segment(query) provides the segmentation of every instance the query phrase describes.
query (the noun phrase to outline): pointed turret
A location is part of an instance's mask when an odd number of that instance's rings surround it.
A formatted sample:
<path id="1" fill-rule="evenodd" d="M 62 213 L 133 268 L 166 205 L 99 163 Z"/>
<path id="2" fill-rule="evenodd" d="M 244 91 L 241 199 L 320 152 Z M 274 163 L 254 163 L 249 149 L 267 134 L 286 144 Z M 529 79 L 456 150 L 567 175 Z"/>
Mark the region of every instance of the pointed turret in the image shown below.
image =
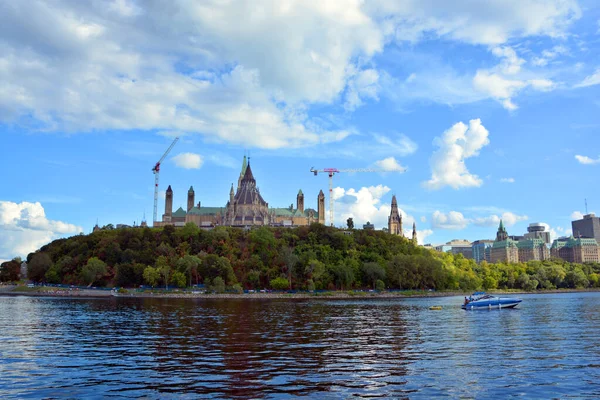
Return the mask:
<path id="1" fill-rule="evenodd" d="M 496 241 L 503 241 L 507 239 L 508 237 L 508 235 L 506 229 L 503 224 L 502 220 L 500 220 L 499 227 L 497 233 Z"/>
<path id="2" fill-rule="evenodd" d="M 194 206 L 195 200 L 195 193 L 192 185 L 190 188 L 188 191 L 187 208 L 188 213 Z"/>
<path id="3" fill-rule="evenodd" d="M 417 237 L 416 224 L 417 223 L 413 222 L 412 240 L 412 242 L 415 244 L 417 244 Z"/>
<path id="4" fill-rule="evenodd" d="M 170 222 L 171 220 L 173 204 L 173 191 L 170 185 L 169 185 L 166 191 L 165 198 L 165 212 L 163 216 L 163 222 Z"/>
<path id="5" fill-rule="evenodd" d="M 243 159 L 242 166 L 238 181 L 238 191 L 241 187 L 241 182 L 246 172 L 247 167 L 248 163 L 247 161 L 247 157 L 244 155 Z"/>
<path id="6" fill-rule="evenodd" d="M 231 184 L 230 195 L 229 193 L 230 197 L 230 201 L 229 199 L 230 204 L 233 204 L 234 198 L 234 190 L 233 183 Z"/>
<path id="7" fill-rule="evenodd" d="M 322 224 L 325 224 L 325 196 L 322 190 L 321 189 L 318 195 L 318 222 Z"/>
<path id="8" fill-rule="evenodd" d="M 297 195 L 297 209 L 300 213 L 304 213 L 304 196 L 301 189 L 300 189 Z"/>
<path id="9" fill-rule="evenodd" d="M 391 203 L 391 210 L 390 215 L 388 219 L 388 231 L 390 234 L 403 236 L 402 223 L 402 216 L 398 209 L 397 200 L 395 195 L 393 195 Z"/>

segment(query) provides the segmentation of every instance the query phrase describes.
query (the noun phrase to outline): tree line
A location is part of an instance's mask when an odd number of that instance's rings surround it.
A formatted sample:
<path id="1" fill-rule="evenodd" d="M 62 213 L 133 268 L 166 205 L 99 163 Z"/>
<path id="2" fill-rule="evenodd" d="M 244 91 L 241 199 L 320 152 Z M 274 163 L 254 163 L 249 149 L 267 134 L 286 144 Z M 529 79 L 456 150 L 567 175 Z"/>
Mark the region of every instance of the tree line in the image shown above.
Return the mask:
<path id="1" fill-rule="evenodd" d="M 342 230 L 318 224 L 293 228 L 260 227 L 248 230 L 226 226 L 204 231 L 191 222 L 183 227 L 104 229 L 90 234 L 55 240 L 27 256 L 29 280 L 38 282 L 117 287 L 188 287 L 194 285 L 204 285 L 216 291 L 253 289 L 302 290 L 399 289 L 403 290 L 422 289 L 467 291 L 481 289 L 520 289 L 524 290 L 599 287 L 600 264 L 571 264 L 559 259 L 514 264 L 475 262 L 460 255 L 440 253 L 415 245 L 408 239 L 373 230 Z M 14 281 L 21 260 L 11 260 L 0 265 L 0 281 Z"/>

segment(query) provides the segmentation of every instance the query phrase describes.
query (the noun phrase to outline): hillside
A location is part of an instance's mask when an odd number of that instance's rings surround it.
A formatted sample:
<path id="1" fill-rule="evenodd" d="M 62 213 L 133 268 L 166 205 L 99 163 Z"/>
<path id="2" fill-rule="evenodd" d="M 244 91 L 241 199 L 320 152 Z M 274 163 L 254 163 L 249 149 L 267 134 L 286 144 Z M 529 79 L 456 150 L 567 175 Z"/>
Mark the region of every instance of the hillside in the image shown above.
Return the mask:
<path id="1" fill-rule="evenodd" d="M 212 285 L 216 288 L 231 287 L 236 290 L 265 288 L 284 289 L 344 289 L 373 287 L 395 289 L 469 290 L 484 288 L 519 289 L 530 290 L 541 289 L 598 287 L 599 264 L 571 264 L 558 260 L 512 264 L 478 264 L 459 255 L 437 253 L 415 245 L 409 240 L 380 231 L 364 230 L 345 231 L 315 223 L 309 227 L 287 228 L 258 228 L 247 231 L 239 228 L 221 227 L 208 231 L 202 230 L 192 223 L 184 227 L 104 229 L 91 234 L 56 240 L 27 257 L 29 278 L 36 282 L 132 287 L 141 285 L 182 287 L 197 284 Z M 0 280 L 4 268 L 0 268 Z"/>

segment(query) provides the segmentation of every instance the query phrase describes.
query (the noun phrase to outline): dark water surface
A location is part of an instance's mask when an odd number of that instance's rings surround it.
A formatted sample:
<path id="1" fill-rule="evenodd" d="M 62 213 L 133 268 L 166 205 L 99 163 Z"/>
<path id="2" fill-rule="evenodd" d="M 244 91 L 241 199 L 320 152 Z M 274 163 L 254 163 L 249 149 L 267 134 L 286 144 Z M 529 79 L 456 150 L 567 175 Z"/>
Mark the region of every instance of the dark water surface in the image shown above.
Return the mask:
<path id="1" fill-rule="evenodd" d="M 600 398 L 600 292 L 522 296 L 524 302 L 515 310 L 464 311 L 459 308 L 462 298 L 365 300 L 271 300 L 129 299 L 125 298 L 91 299 L 0 297 L 0 398 L 206 398 L 287 398 L 299 396 L 318 398 L 378 397 L 409 398 L 470 398 L 493 399 L 512 397 L 537 398 Z M 433 304 L 445 306 L 440 312 L 427 310 Z"/>

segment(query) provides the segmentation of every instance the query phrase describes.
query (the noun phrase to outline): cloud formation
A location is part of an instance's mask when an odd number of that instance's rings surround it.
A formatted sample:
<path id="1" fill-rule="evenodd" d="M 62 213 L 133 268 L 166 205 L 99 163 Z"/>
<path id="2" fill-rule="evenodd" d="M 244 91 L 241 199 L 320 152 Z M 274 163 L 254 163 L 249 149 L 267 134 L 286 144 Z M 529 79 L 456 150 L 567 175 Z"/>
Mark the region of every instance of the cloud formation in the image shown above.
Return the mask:
<path id="1" fill-rule="evenodd" d="M 83 231 L 82 227 L 60 221 L 50 220 L 46 217 L 44 208 L 39 202 L 33 203 L 27 202 L 17 203 L 6 201 L 0 201 L 0 259 L 11 259 L 16 256 L 24 257 L 29 253 L 36 250 L 50 241 L 66 234 L 75 234 Z"/>
<path id="2" fill-rule="evenodd" d="M 482 180 L 476 175 L 470 173 L 465 164 L 465 159 L 479 155 L 480 150 L 489 143 L 489 133 L 486 128 L 482 125 L 480 119 L 474 119 L 469 121 L 469 127 L 460 121 L 443 133 L 442 137 L 436 137 L 433 143 L 440 148 L 431 156 L 430 163 L 432 175 L 429 181 L 424 182 L 424 186 L 429 189 L 435 190 L 447 186 L 457 189 L 465 187 L 476 187 L 481 186 Z"/>
<path id="3" fill-rule="evenodd" d="M 507 178 L 502 178 L 501 177 L 500 182 L 505 183 L 514 183 L 515 181 L 515 179 L 511 177 Z"/>
<path id="4" fill-rule="evenodd" d="M 177 166 L 181 168 L 188 169 L 198 169 L 202 166 L 204 159 L 198 154 L 192 153 L 186 152 L 188 153 L 181 153 L 171 158 Z"/>
<path id="5" fill-rule="evenodd" d="M 451 211 L 447 213 L 443 213 L 437 210 L 432 214 L 431 224 L 433 229 L 441 229 L 458 230 L 466 228 L 468 225 L 473 224 L 482 227 L 491 227 L 498 226 L 501 219 L 504 225 L 509 227 L 514 225 L 519 222 L 528 220 L 527 215 L 518 215 L 511 212 L 505 212 L 500 215 L 493 214 L 486 217 L 466 218 L 461 212 L 455 211 Z"/>
<path id="6" fill-rule="evenodd" d="M 406 170 L 406 168 L 401 165 L 394 157 L 389 157 L 384 159 L 376 161 L 375 164 L 377 167 L 385 171 L 399 172 L 402 171 L 402 172 Z"/>
<path id="7" fill-rule="evenodd" d="M 591 158 L 587 156 L 577 155 L 575 155 L 575 159 L 580 163 L 586 165 L 592 165 L 600 163 L 600 157 L 596 159 Z"/>

